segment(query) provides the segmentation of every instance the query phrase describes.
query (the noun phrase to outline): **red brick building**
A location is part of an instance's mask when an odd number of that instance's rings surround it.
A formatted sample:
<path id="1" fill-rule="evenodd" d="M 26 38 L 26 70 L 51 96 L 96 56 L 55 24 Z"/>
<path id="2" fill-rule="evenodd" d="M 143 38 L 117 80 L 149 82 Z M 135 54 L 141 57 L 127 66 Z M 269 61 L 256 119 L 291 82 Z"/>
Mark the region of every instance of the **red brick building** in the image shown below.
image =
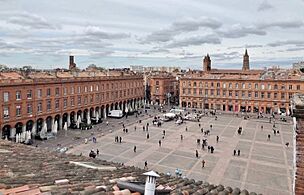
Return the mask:
<path id="1" fill-rule="evenodd" d="M 14 138 L 16 134 L 25 131 L 34 131 L 33 134 L 39 133 L 43 125 L 47 124 L 47 130 L 50 131 L 55 121 L 58 123 L 58 131 L 62 128 L 66 121 L 68 125 L 80 117 L 85 120 L 89 117 L 95 117 L 106 118 L 109 110 L 116 109 L 120 109 L 124 111 L 131 107 L 134 109 L 143 104 L 144 94 L 143 77 L 132 73 L 89 71 L 55 71 L 51 72 L 30 72 L 26 73 L 20 72 L 0 72 L 0 126 L 2 137 Z"/>
<path id="2" fill-rule="evenodd" d="M 290 112 L 290 101 L 293 95 L 297 93 L 301 93 L 304 89 L 304 75 L 298 70 L 289 70 L 276 68 L 272 68 L 265 70 L 250 70 L 249 65 L 249 56 L 246 49 L 244 57 L 242 70 L 223 70 L 211 69 L 211 60 L 209 54 L 204 58 L 203 65 L 203 71 L 189 72 L 180 78 L 180 106 L 183 107 L 203 109 L 215 109 L 225 111 L 239 112 L 240 111 L 269 113 L 276 112 Z"/>
<path id="3" fill-rule="evenodd" d="M 165 73 L 159 73 L 148 76 L 148 81 L 150 89 L 150 99 L 153 105 L 154 104 L 162 105 L 164 104 L 168 104 L 168 99 L 170 103 L 170 104 L 174 104 L 178 98 L 179 94 L 179 89 L 178 85 L 179 83 L 176 76 L 171 75 L 173 74 Z"/>

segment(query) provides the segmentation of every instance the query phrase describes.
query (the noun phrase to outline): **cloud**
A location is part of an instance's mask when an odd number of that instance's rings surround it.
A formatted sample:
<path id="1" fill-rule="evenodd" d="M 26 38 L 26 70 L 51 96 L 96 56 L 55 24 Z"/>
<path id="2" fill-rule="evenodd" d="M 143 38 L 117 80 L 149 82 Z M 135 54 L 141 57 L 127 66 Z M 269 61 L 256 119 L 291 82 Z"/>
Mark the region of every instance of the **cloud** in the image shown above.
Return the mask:
<path id="1" fill-rule="evenodd" d="M 130 35 L 125 33 L 114 33 L 104 32 L 100 27 L 96 26 L 87 26 L 84 31 L 84 35 L 91 36 L 93 36 L 100 39 L 121 39 L 130 37 Z"/>
<path id="2" fill-rule="evenodd" d="M 152 48 L 154 49 L 141 53 L 143 54 L 147 54 L 162 53 L 169 53 L 171 52 L 167 49 L 161 48 Z"/>
<path id="3" fill-rule="evenodd" d="M 221 40 L 217 35 L 213 34 L 209 34 L 211 35 L 199 36 L 194 36 L 187 38 L 179 40 L 175 40 L 169 44 L 164 47 L 169 48 L 184 47 L 194 45 L 211 44 L 220 44 L 221 42 Z"/>
<path id="4" fill-rule="evenodd" d="M 290 45 L 300 46 L 304 46 L 304 40 L 288 40 L 284 41 L 278 41 L 270 43 L 267 44 L 267 46 L 273 47 L 277 47 L 281 46 Z"/>
<path id="5" fill-rule="evenodd" d="M 272 9 L 274 9 L 274 7 L 266 0 L 264 0 L 259 6 L 257 10 L 260 11 L 264 11 Z"/>
<path id="6" fill-rule="evenodd" d="M 44 17 L 34 14 L 26 12 L 15 13 L 11 12 L 12 13 L 7 12 L 2 14 L 8 16 L 8 19 L 5 21 L 8 23 L 17 25 L 28 28 L 33 29 L 58 29 L 61 27 L 58 25 L 54 25 L 48 22 Z"/>
<path id="7" fill-rule="evenodd" d="M 285 29 L 290 28 L 298 28 L 303 26 L 304 25 L 303 21 L 279 21 L 275 22 L 267 23 L 262 23 L 257 25 L 258 28 L 266 29 L 267 28 L 276 27 Z"/>
<path id="8" fill-rule="evenodd" d="M 263 36 L 267 34 L 266 31 L 260 29 L 255 26 L 250 26 L 246 27 L 239 25 L 241 24 L 237 24 L 235 25 L 234 25 L 229 28 L 224 30 L 218 31 L 219 35 L 220 35 L 225 38 L 238 38 L 245 37 L 249 35 L 256 35 Z"/>
<path id="9" fill-rule="evenodd" d="M 217 29 L 222 26 L 222 23 L 214 19 L 210 18 L 203 18 L 197 19 L 189 18 L 184 20 L 172 23 L 170 27 L 157 31 L 153 32 L 146 37 L 142 42 L 142 43 L 161 42 L 166 42 L 170 41 L 176 36 L 183 33 L 191 32 L 199 30 L 201 28 Z"/>
<path id="10" fill-rule="evenodd" d="M 300 51 L 304 50 L 304 47 L 297 47 L 295 48 L 289 48 L 285 50 L 281 50 L 280 52 L 291 51 Z"/>
<path id="11" fill-rule="evenodd" d="M 247 45 L 237 46 L 229 47 L 226 49 L 233 49 L 248 48 L 260 48 L 264 46 L 262 45 L 256 44 L 250 45 L 252 44 L 245 44 Z"/>
<path id="12" fill-rule="evenodd" d="M 217 60 L 229 60 L 236 59 L 240 59 L 242 55 L 238 52 L 225 52 L 223 53 L 219 53 L 213 54 L 210 56 L 212 60 L 212 58 L 215 58 Z"/>

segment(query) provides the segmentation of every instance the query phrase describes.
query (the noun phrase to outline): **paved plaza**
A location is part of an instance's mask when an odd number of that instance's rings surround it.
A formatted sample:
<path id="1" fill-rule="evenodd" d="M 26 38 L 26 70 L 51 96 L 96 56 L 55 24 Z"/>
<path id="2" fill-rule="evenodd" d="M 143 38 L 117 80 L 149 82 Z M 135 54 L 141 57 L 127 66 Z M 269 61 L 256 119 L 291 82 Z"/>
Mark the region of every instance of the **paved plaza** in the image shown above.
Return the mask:
<path id="1" fill-rule="evenodd" d="M 175 175 L 175 168 L 181 169 L 183 175 L 193 179 L 207 181 L 211 183 L 227 185 L 233 187 L 238 187 L 259 193 L 275 195 L 278 194 L 286 195 L 291 194 L 293 148 L 292 147 L 292 124 L 280 122 L 276 125 L 276 129 L 280 131 L 280 135 L 274 135 L 272 129 L 272 124 L 267 120 L 252 119 L 246 120 L 230 115 L 218 115 L 218 121 L 213 117 L 203 117 L 200 122 L 186 122 L 186 124 L 178 125 L 173 121 L 166 122 L 160 127 L 152 126 L 152 117 L 146 117 L 141 124 L 135 122 L 135 118 L 127 125 L 128 133 L 124 133 L 122 126 L 119 122 L 126 119 L 110 119 L 112 125 L 104 128 L 112 129 L 113 133 L 107 133 L 103 135 L 95 133 L 97 140 L 97 144 L 91 141 L 85 145 L 82 140 L 67 152 L 78 154 L 88 155 L 91 149 L 100 151 L 98 158 L 106 160 L 120 162 L 126 165 L 132 165 L 144 168 L 144 162 L 148 161 L 148 168 L 158 171 Z M 196 139 L 208 138 L 208 144 L 215 148 L 213 155 L 199 146 L 198 147 Z M 206 130 L 210 129 L 210 124 L 213 125 L 210 136 L 204 136 L 200 130 L 199 123 Z M 149 123 L 149 139 L 146 138 L 147 131 L 143 131 L 142 125 Z M 116 135 L 122 137 L 122 143 L 115 143 L 114 139 Z M 237 129 L 243 126 L 243 131 L 242 135 L 237 135 Z M 233 156 L 233 150 L 240 150 L 240 156 Z M 199 158 L 195 158 L 195 150 L 199 150 Z M 272 135 L 270 141 L 266 140 L 268 134 Z M 205 167 L 202 168 L 202 159 L 206 162 Z M 138 147 L 136 153 L 132 150 L 134 146 Z M 220 137 L 219 142 L 216 144 L 216 136 Z M 288 149 L 285 145 L 286 141 L 290 143 Z M 162 138 L 164 129 L 166 131 L 164 139 Z M 163 141 L 159 147 L 159 140 Z M 183 140 L 180 139 L 183 134 Z"/>

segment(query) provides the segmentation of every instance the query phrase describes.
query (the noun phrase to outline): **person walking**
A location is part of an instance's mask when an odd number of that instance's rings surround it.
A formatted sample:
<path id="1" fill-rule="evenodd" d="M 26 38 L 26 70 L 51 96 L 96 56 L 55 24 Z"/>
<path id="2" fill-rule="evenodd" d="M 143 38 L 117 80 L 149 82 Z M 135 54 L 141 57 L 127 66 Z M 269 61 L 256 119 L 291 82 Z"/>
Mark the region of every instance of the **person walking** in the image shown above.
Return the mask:
<path id="1" fill-rule="evenodd" d="M 161 140 L 159 140 L 159 147 L 161 147 Z"/>
<path id="2" fill-rule="evenodd" d="M 263 130 L 263 125 L 261 125 L 261 130 Z"/>
<path id="3" fill-rule="evenodd" d="M 214 151 L 214 147 L 212 146 L 210 148 L 212 154 Z"/>
<path id="4" fill-rule="evenodd" d="M 134 126 L 134 131 L 136 131 L 136 126 Z"/>
<path id="5" fill-rule="evenodd" d="M 149 139 L 149 134 L 148 132 L 146 138 Z"/>
<path id="6" fill-rule="evenodd" d="M 146 160 L 144 163 L 144 169 L 148 169 L 148 164 Z"/>
<path id="7" fill-rule="evenodd" d="M 270 137 L 271 137 L 269 133 L 268 135 L 268 141 L 270 141 Z"/>
<path id="8" fill-rule="evenodd" d="M 182 142 L 183 138 L 183 135 L 182 134 L 180 136 Z"/>
<path id="9" fill-rule="evenodd" d="M 106 123 L 107 127 L 109 124 L 109 122 L 107 120 Z"/>
<path id="10" fill-rule="evenodd" d="M 197 149 L 196 152 L 196 158 L 200 157 L 199 156 Z"/>
<path id="11" fill-rule="evenodd" d="M 185 131 L 189 131 L 188 130 L 186 125 Z"/>
<path id="12" fill-rule="evenodd" d="M 206 147 L 208 148 L 208 152 L 210 152 L 210 146 Z"/>
<path id="13" fill-rule="evenodd" d="M 96 153 L 98 156 L 99 154 L 99 150 L 97 148 Z"/>
<path id="14" fill-rule="evenodd" d="M 205 162 L 206 161 L 202 160 L 202 168 L 206 167 L 205 166 Z"/>
<path id="15" fill-rule="evenodd" d="M 163 131 L 163 135 L 165 136 L 165 132 L 166 133 L 164 129 Z"/>
<path id="16" fill-rule="evenodd" d="M 234 150 L 234 155 L 233 153 L 234 157 L 236 154 L 236 150 Z"/>
<path id="17" fill-rule="evenodd" d="M 212 124 L 210 124 L 210 130 L 212 130 Z"/>
<path id="18" fill-rule="evenodd" d="M 239 157 L 240 155 L 240 150 L 237 151 L 238 155 Z"/>
<path id="19" fill-rule="evenodd" d="M 135 145 L 133 149 L 134 153 L 136 153 L 136 149 L 137 149 Z"/>
<path id="20" fill-rule="evenodd" d="M 122 143 L 122 137 L 119 137 L 119 142 Z"/>
<path id="21" fill-rule="evenodd" d="M 219 136 L 216 137 L 216 141 L 218 144 L 219 140 Z"/>

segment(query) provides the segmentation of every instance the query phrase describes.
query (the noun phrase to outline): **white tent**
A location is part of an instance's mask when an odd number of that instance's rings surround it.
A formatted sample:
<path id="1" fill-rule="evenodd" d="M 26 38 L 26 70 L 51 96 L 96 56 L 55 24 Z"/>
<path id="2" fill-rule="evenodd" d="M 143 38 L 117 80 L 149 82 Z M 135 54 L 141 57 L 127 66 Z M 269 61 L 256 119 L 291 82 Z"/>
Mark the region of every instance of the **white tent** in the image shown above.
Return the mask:
<path id="1" fill-rule="evenodd" d="M 290 110 L 288 108 L 287 110 L 287 116 L 291 115 L 290 114 Z"/>
<path id="2" fill-rule="evenodd" d="M 176 115 L 177 114 L 171 113 L 166 113 L 162 116 L 170 118 L 174 118 Z"/>
<path id="3" fill-rule="evenodd" d="M 31 134 L 35 136 L 37 133 L 36 129 L 36 125 L 33 125 L 31 133 L 33 133 Z"/>
<path id="4" fill-rule="evenodd" d="M 46 137 L 47 129 L 47 125 L 45 122 L 39 134 L 41 139 L 44 139 Z"/>
<path id="5" fill-rule="evenodd" d="M 278 108 L 278 114 L 281 114 L 280 108 Z"/>
<path id="6" fill-rule="evenodd" d="M 31 133 L 32 132 L 28 131 L 28 135 L 27 139 L 30 140 L 32 138 Z"/>
<path id="7" fill-rule="evenodd" d="M 16 134 L 16 143 L 19 143 L 19 136 L 20 135 Z"/>
<path id="8" fill-rule="evenodd" d="M 129 113 L 127 112 L 129 111 L 127 105 L 125 108 L 125 113 Z"/>

